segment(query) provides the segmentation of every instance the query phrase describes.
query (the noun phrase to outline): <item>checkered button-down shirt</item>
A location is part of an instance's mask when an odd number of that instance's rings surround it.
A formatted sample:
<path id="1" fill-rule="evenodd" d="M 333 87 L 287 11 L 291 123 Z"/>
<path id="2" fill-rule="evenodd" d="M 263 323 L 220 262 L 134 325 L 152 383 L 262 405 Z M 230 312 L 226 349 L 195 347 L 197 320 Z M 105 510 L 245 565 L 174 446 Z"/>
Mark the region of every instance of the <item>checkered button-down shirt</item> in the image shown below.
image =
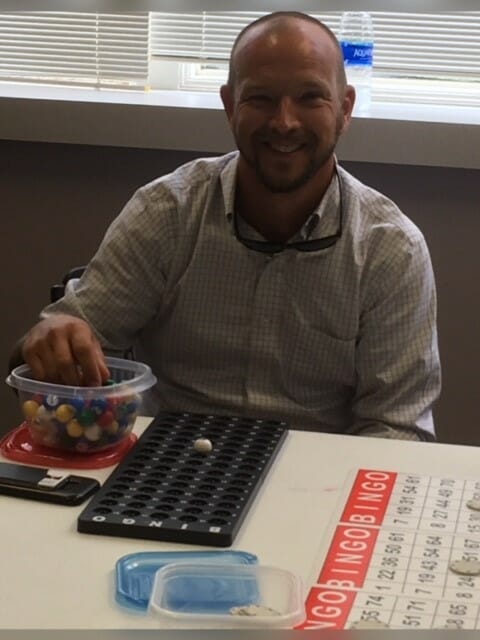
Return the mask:
<path id="1" fill-rule="evenodd" d="M 56 311 L 74 314 L 89 321 L 106 350 L 123 350 L 135 342 L 137 358 L 149 363 L 158 379 L 152 412 L 159 409 L 238 415 L 287 420 L 294 427 L 336 433 L 358 433 L 391 437 L 432 438 L 434 432 L 431 408 L 439 393 L 440 371 L 436 331 L 436 300 L 434 279 L 429 254 L 421 232 L 389 199 L 359 182 L 342 168 L 297 238 L 327 237 L 338 230 L 340 203 L 343 208 L 343 233 L 331 248 L 309 253 L 290 249 L 271 256 L 244 247 L 234 234 L 232 220 L 234 203 L 237 151 L 221 157 L 193 161 L 139 189 L 110 228 L 75 290 L 44 310 L 43 315 Z M 256 235 L 245 222 L 240 221 L 241 236 Z"/>

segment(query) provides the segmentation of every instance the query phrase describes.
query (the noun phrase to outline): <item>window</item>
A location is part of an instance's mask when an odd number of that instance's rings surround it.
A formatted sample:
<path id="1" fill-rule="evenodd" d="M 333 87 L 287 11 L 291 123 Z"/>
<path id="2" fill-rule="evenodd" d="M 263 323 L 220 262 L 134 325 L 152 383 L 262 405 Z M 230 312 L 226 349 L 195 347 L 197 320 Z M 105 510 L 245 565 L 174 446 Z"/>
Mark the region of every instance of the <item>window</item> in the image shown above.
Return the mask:
<path id="1" fill-rule="evenodd" d="M 0 80 L 22 82 L 120 88 L 145 88 L 148 80 L 149 46 L 149 13 L 110 13 L 36 12 L 0 13 Z"/>
<path id="2" fill-rule="evenodd" d="M 480 105 L 480 12 L 420 13 L 372 12 L 375 36 L 373 99 L 379 101 L 439 103 L 462 105 Z M 151 22 L 152 86 L 209 91 L 216 91 L 226 77 L 229 52 L 237 32 L 252 20 L 262 15 L 262 12 L 199 12 L 195 13 L 153 13 Z M 338 32 L 341 12 L 311 13 L 327 24 L 334 32 Z"/>
<path id="3" fill-rule="evenodd" d="M 62 12 L 0 12 L 0 81 L 65 85 L 100 88 L 145 89 L 175 89 L 193 91 L 216 91 L 226 77 L 229 53 L 235 36 L 250 21 L 260 16 L 262 12 L 136 12 L 114 13 Z M 480 106 L 480 11 L 432 13 L 372 12 L 375 34 L 375 53 L 372 95 L 374 101 L 387 102 Z M 338 33 L 341 12 L 313 13 Z"/>

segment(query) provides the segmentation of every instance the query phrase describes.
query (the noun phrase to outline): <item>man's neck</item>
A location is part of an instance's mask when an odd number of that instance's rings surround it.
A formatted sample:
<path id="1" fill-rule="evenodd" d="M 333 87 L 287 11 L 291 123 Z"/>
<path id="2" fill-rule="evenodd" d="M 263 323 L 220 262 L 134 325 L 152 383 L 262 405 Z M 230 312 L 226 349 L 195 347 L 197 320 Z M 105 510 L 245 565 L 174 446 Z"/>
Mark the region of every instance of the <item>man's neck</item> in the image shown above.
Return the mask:
<path id="1" fill-rule="evenodd" d="M 257 231 L 267 240 L 271 242 L 286 242 L 300 230 L 310 216 L 318 206 L 331 181 L 334 170 L 334 163 L 330 166 L 326 167 L 305 185 L 295 191 L 283 193 L 271 193 L 250 171 L 239 165 L 236 190 L 235 209 L 249 225 Z"/>

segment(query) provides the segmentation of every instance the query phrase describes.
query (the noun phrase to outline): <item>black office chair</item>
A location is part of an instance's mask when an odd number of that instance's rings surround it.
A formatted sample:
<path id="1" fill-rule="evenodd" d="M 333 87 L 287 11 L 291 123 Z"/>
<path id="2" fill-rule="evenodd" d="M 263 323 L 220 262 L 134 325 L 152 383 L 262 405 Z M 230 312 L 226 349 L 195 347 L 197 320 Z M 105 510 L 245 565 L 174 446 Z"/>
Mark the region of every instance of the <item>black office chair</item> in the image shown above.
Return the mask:
<path id="1" fill-rule="evenodd" d="M 72 281 L 77 280 L 81 277 L 84 272 L 86 268 L 84 265 L 79 267 L 75 267 L 69 270 L 62 280 L 62 284 L 55 284 L 51 286 L 50 291 L 50 301 L 55 302 L 61 298 L 65 293 L 66 288 L 68 283 Z"/>

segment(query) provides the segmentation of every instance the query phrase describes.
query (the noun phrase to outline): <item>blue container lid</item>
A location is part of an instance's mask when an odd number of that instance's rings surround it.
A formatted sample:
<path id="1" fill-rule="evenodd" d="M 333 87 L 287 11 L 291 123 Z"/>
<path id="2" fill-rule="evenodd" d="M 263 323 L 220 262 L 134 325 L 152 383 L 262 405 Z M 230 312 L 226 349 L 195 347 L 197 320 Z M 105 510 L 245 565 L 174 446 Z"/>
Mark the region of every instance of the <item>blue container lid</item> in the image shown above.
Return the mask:
<path id="1" fill-rule="evenodd" d="M 257 556 L 247 552 L 231 550 L 226 551 L 220 550 L 210 551 L 190 551 L 140 552 L 123 556 L 117 561 L 115 569 L 116 583 L 115 600 L 122 606 L 138 612 L 146 613 L 148 606 L 156 572 L 164 566 L 174 563 L 201 563 L 255 565 L 259 562 Z"/>

